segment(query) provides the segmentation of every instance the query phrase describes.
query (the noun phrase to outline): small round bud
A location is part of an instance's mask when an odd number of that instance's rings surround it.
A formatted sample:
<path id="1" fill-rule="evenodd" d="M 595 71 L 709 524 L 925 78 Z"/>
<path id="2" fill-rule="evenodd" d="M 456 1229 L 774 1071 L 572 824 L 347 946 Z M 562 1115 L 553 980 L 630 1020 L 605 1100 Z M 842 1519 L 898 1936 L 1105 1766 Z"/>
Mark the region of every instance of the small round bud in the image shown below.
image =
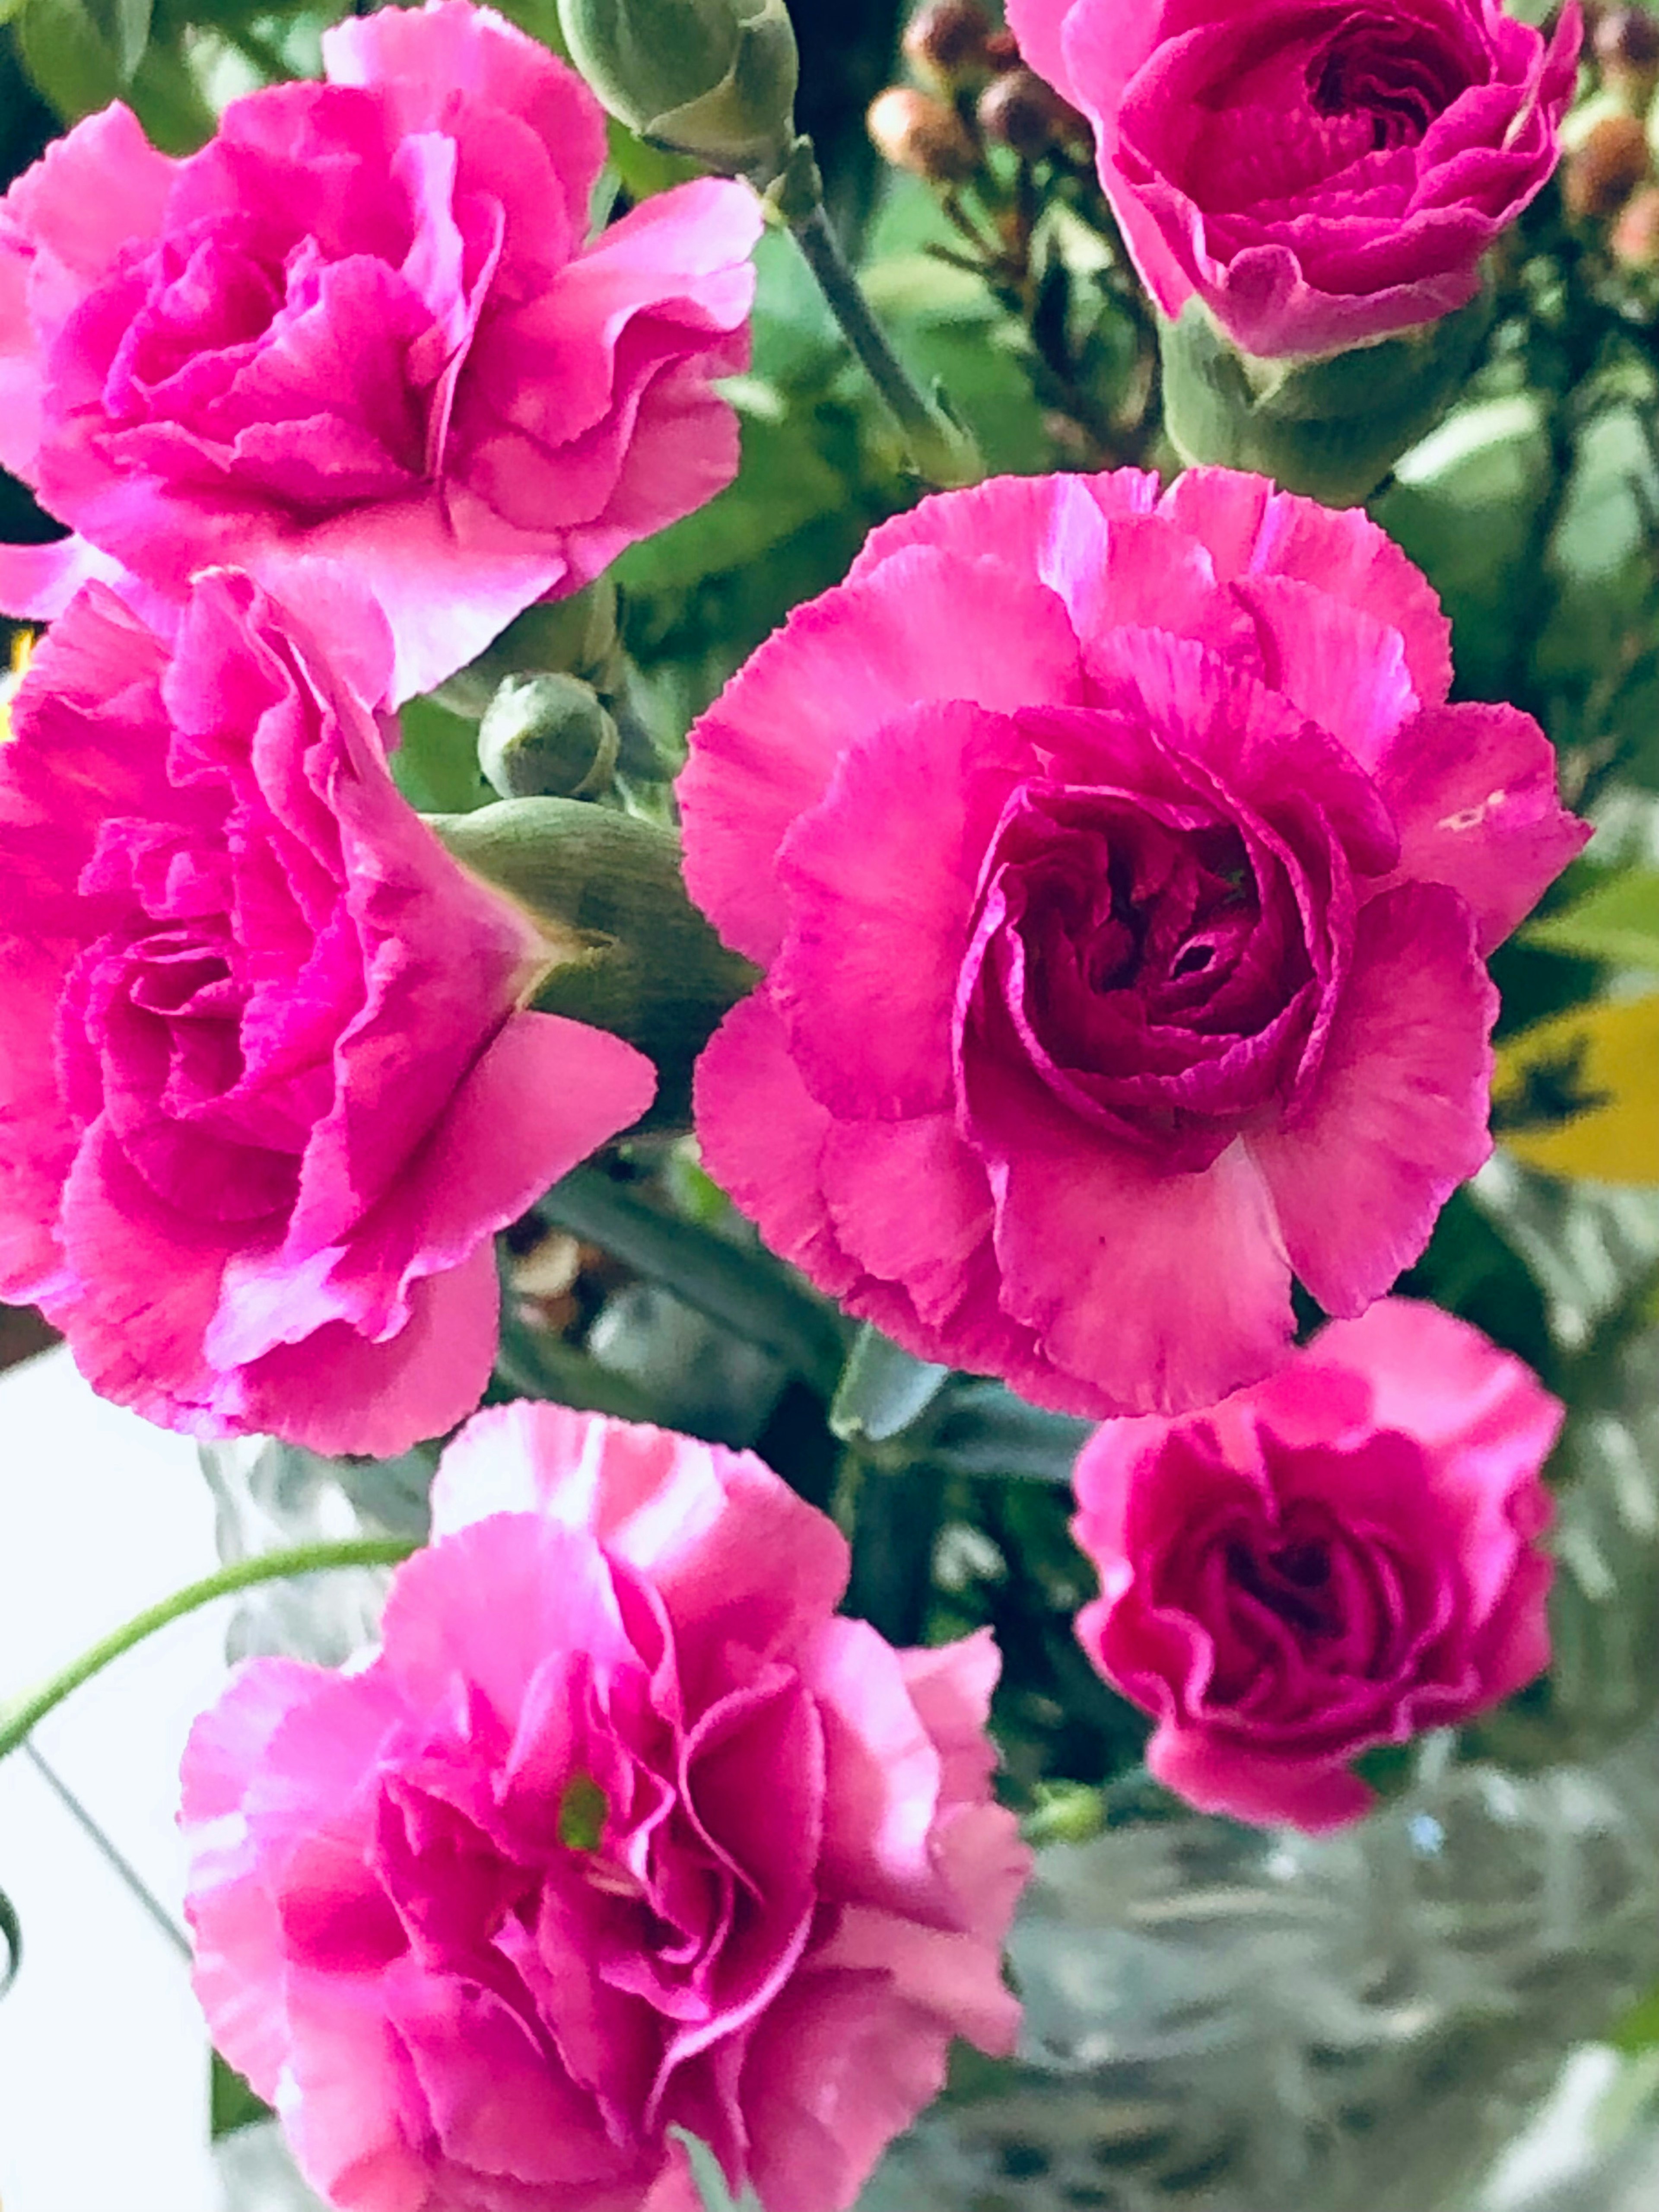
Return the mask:
<path id="1" fill-rule="evenodd" d="M 910 20 L 902 40 L 902 53 L 919 76 L 926 82 L 948 92 L 981 82 L 992 70 L 987 48 L 994 29 L 989 18 L 970 0 L 928 0 Z"/>
<path id="2" fill-rule="evenodd" d="M 977 104 L 977 118 L 981 131 L 989 142 L 1007 146 L 1026 161 L 1035 161 L 1053 151 L 1081 119 L 1036 74 L 1022 65 L 998 76 L 985 88 Z"/>
<path id="3" fill-rule="evenodd" d="M 1659 87 L 1659 21 L 1642 8 L 1630 6 L 1613 9 L 1602 15 L 1595 27 L 1591 46 L 1606 87 L 1635 109 L 1644 111 Z"/>
<path id="4" fill-rule="evenodd" d="M 504 680 L 480 721 L 477 743 L 480 768 L 488 781 L 504 799 L 586 797 L 605 788 L 614 769 L 620 743 L 616 724 L 591 687 L 573 676 L 561 673 Z"/>
<path id="5" fill-rule="evenodd" d="M 1022 58 L 1017 40 L 1013 33 L 1002 27 L 993 33 L 988 40 L 986 49 L 988 58 L 993 70 L 997 72 L 1021 66 Z"/>
<path id="6" fill-rule="evenodd" d="M 968 131 L 954 107 L 942 100 L 909 87 L 892 87 L 878 95 L 866 117 L 870 137 L 884 161 L 935 182 L 961 182 L 972 175 L 979 166 L 979 155 Z"/>
<path id="7" fill-rule="evenodd" d="M 1634 270 L 1659 270 L 1659 184 L 1649 182 L 1639 185 L 1623 208 L 1611 234 L 1609 243 L 1612 254 L 1624 267 Z"/>
<path id="8" fill-rule="evenodd" d="M 1610 219 L 1648 174 L 1650 155 L 1644 126 L 1637 117 L 1623 114 L 1606 115 L 1564 161 L 1561 173 L 1563 200 L 1569 213 L 1578 220 L 1595 221 Z"/>

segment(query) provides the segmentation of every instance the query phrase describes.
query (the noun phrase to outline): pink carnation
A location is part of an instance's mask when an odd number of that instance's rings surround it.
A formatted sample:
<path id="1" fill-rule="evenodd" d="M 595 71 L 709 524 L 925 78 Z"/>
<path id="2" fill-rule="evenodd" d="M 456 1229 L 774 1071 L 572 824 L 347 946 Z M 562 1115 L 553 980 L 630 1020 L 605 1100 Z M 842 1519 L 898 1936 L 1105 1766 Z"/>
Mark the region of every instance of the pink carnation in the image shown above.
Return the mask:
<path id="1" fill-rule="evenodd" d="M 428 688 L 473 657 L 528 603 L 582 586 L 627 546 L 711 498 L 737 469 L 736 423 L 708 380 L 746 365 L 758 204 L 746 185 L 702 179 L 651 199 L 588 244 L 588 203 L 606 151 L 602 110 L 572 70 L 489 9 L 436 0 L 423 9 L 350 16 L 323 34 L 328 82 L 274 86 L 232 104 L 209 146 L 182 161 L 154 150 L 119 104 L 79 125 L 0 200 L 0 459 L 82 537 L 47 548 L 0 548 L 0 602 L 17 614 L 54 616 L 85 574 L 125 567 L 170 593 L 206 563 L 231 562 L 275 584 L 308 553 L 346 562 L 386 608 L 397 643 L 396 698 Z"/>
<path id="2" fill-rule="evenodd" d="M 158 1422 L 206 1437 L 270 1430 L 325 1452 L 393 1453 L 453 1425 L 477 1404 L 495 1349 L 498 1291 L 492 1237 L 587 1152 L 639 1117 L 655 1088 L 651 1063 L 623 1042 L 574 1021 L 518 1010 L 546 954 L 526 916 L 458 866 L 392 784 L 373 712 L 392 667 L 385 623 L 337 574 L 316 580 L 337 635 L 333 648 L 244 575 L 217 569 L 196 580 L 171 638 L 156 635 L 103 585 L 88 586 L 49 635 L 10 708 L 15 738 L 0 750 L 0 1295 L 42 1305 L 97 1389 Z"/>
<path id="3" fill-rule="evenodd" d="M 1000 1942 L 1029 1866 L 1012 1816 L 990 1802 L 986 1713 L 999 1662 L 988 1632 L 939 1650 L 896 1651 L 866 1625 L 833 1617 L 848 1572 L 846 1543 L 753 1456 L 542 1403 L 480 1413 L 445 1454 L 434 1492 L 434 1540 L 394 1581 L 378 1656 L 351 1675 L 269 1658 L 249 1663 L 192 1734 L 183 1778 L 197 1985 L 217 2046 L 278 2109 L 307 2176 L 331 2203 L 353 2212 L 687 2212 L 698 2202 L 672 2128 L 689 2129 L 714 2148 L 736 2193 L 752 2185 L 769 2212 L 840 2212 L 885 2145 L 939 2089 L 951 2035 L 1006 2053 L 1019 2014 L 1000 1975 Z"/>
<path id="4" fill-rule="evenodd" d="M 1251 477 L 1194 470 L 1164 495 L 1142 474 L 1004 480 L 935 498 L 873 534 L 846 584 L 795 612 L 696 725 L 682 783 L 688 886 L 731 945 L 767 969 L 764 986 L 731 1013 L 699 1064 L 696 1121 L 708 1164 L 772 1244 L 840 1301 L 924 1358 L 1001 1376 L 1038 1402 L 1095 1416 L 1201 1407 L 1273 1370 L 1291 1347 L 1292 1269 L 1328 1312 L 1358 1315 L 1421 1252 L 1442 1202 L 1486 1158 L 1492 992 L 1483 963 L 1588 835 L 1558 804 L 1553 751 L 1534 720 L 1510 708 L 1448 703 L 1449 629 L 1426 581 L 1363 514 L 1333 514 Z"/>
<path id="5" fill-rule="evenodd" d="M 1243 349 L 1260 356 L 1324 355 L 1437 319 L 1475 297 L 1481 257 L 1545 184 L 1559 160 L 1559 125 L 1573 94 L 1581 15 L 1570 0 L 1549 42 L 1493 0 L 1008 0 L 1008 15 L 1027 62 L 1089 117 L 1097 132 L 1099 174 L 1145 283 L 1171 318 L 1196 294 Z"/>
<path id="6" fill-rule="evenodd" d="M 1391 1298 L 1355 1322 L 1329 1325 L 1279 1376 L 1200 1416 L 1108 1423 L 1085 1446 L 1077 1465 L 1077 1540 L 1099 1569 L 1103 1595 L 1078 1614 L 1078 1637 L 1104 1678 L 1158 1718 L 1147 1761 L 1158 1778 L 1205 1810 L 1320 1832 L 1360 1817 L 1375 1796 L 1350 1765 L 1364 1750 L 1463 1721 L 1518 1691 L 1547 1667 L 1549 1560 L 1537 1546 L 1551 1510 L 1540 1475 L 1565 1412 L 1523 1364 L 1437 1308 Z"/>

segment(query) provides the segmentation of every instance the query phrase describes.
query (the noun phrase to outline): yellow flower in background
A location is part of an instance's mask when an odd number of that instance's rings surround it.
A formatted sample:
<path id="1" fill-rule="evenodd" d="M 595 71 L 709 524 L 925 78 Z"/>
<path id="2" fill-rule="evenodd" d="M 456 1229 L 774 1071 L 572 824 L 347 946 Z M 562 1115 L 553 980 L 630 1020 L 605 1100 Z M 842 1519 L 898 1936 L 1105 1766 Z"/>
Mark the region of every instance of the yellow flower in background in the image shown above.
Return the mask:
<path id="1" fill-rule="evenodd" d="M 35 634 L 24 629 L 14 633 L 11 645 L 9 673 L 0 678 L 0 744 L 8 741 L 12 734 L 8 710 L 9 700 L 27 669 L 36 641 Z"/>
<path id="2" fill-rule="evenodd" d="M 1632 1000 L 1594 1004 L 1552 1018 L 1498 1048 L 1494 1091 L 1497 1125 L 1506 1149 L 1527 1164 L 1561 1176 L 1624 1183 L 1659 1184 L 1659 990 Z M 1526 1126 L 1534 1116 L 1545 1126 Z"/>

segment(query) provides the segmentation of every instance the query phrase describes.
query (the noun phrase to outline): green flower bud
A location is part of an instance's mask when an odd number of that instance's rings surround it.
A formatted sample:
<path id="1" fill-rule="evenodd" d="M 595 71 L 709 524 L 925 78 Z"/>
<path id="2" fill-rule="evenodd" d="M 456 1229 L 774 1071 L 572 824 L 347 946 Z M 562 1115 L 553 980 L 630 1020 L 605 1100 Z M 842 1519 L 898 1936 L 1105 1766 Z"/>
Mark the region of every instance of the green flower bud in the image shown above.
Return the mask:
<path id="1" fill-rule="evenodd" d="M 754 987 L 757 972 L 724 945 L 684 892 L 678 836 L 665 827 L 580 800 L 532 796 L 490 805 L 469 814 L 427 817 L 455 859 L 530 913 L 547 945 L 547 965 L 532 1000 L 534 1007 L 590 1024 L 623 1037 L 653 1058 L 660 1085 L 645 1128 L 684 1126 L 689 1121 L 691 1067 L 720 1018 Z"/>
<path id="2" fill-rule="evenodd" d="M 1176 322 L 1160 323 L 1166 428 L 1183 462 L 1227 466 L 1270 476 L 1283 488 L 1340 507 L 1360 504 L 1377 489 L 1399 459 L 1436 425 L 1462 389 L 1491 323 L 1491 300 L 1486 294 L 1437 321 L 1340 354 L 1315 358 L 1261 360 L 1238 352 L 1195 300 Z"/>
<path id="3" fill-rule="evenodd" d="M 504 679 L 482 718 L 478 735 L 478 763 L 488 782 L 506 799 L 544 796 L 578 799 L 594 797 L 610 784 L 620 747 L 617 726 L 591 685 L 571 675 L 561 673 Z"/>
<path id="4" fill-rule="evenodd" d="M 784 0 L 558 0 L 560 21 L 573 60 L 609 112 L 647 140 L 694 156 L 713 169 L 769 179 L 780 168 L 795 135 L 793 112 L 799 69 L 795 39 Z"/>

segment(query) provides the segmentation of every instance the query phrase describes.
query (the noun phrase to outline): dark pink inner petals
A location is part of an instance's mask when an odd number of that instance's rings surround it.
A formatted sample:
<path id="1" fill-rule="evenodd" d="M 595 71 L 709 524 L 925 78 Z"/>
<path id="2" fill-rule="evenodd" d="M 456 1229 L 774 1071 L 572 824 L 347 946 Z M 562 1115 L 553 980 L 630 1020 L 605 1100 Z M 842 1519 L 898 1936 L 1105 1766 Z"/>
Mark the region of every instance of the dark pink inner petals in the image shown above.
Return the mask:
<path id="1" fill-rule="evenodd" d="M 1298 901 L 1275 854 L 1203 805 L 1179 808 L 1122 793 L 1029 783 L 1014 793 L 992 848 L 972 947 L 962 974 L 963 1053 L 970 1085 L 974 1057 L 1001 1044 L 1018 1053 L 1060 1103 L 1103 1128 L 1184 1168 L 1207 1167 L 1247 1117 L 1291 1079 L 1311 1030 L 1316 994 Z"/>
<path id="2" fill-rule="evenodd" d="M 1433 121 L 1486 74 L 1484 56 L 1466 51 L 1463 44 L 1390 10 L 1373 8 L 1356 9 L 1309 63 L 1307 79 L 1310 106 L 1317 115 L 1358 118 L 1370 131 L 1373 148 L 1379 151 L 1420 142 Z"/>
<path id="3" fill-rule="evenodd" d="M 1492 76 L 1491 58 L 1469 32 L 1463 11 L 1428 2 L 1422 8 L 1328 6 L 1262 14 L 1249 10 L 1166 42 L 1131 86 L 1125 97 L 1122 121 L 1127 139 L 1139 155 L 1213 215 L 1291 203 L 1322 187 L 1349 179 L 1368 196 L 1389 186 L 1389 157 L 1418 147 L 1440 118 Z M 1407 196 L 1414 168 L 1398 172 Z"/>

